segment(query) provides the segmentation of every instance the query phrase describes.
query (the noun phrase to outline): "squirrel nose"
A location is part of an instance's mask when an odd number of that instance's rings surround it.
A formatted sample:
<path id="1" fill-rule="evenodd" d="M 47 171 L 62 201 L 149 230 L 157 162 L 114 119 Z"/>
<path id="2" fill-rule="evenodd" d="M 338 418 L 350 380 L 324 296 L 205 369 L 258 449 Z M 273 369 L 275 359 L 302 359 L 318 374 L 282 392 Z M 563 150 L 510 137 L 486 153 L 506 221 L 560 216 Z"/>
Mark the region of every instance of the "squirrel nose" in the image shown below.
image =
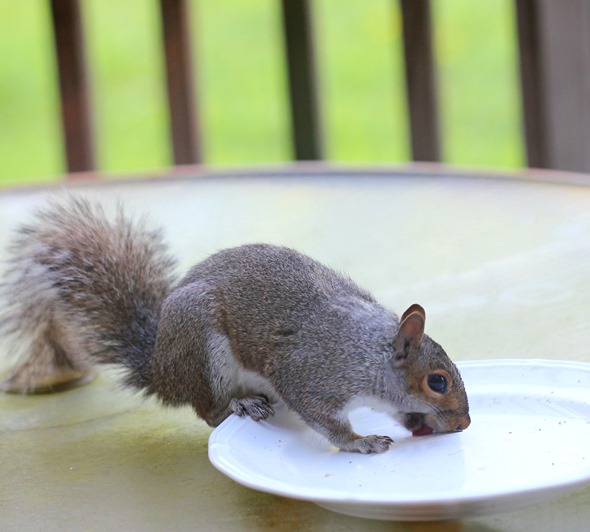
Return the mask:
<path id="1" fill-rule="evenodd" d="M 468 414 L 463 418 L 461 419 L 458 426 L 456 430 L 458 431 L 462 431 L 466 429 L 470 424 L 471 422 L 470 417 Z"/>

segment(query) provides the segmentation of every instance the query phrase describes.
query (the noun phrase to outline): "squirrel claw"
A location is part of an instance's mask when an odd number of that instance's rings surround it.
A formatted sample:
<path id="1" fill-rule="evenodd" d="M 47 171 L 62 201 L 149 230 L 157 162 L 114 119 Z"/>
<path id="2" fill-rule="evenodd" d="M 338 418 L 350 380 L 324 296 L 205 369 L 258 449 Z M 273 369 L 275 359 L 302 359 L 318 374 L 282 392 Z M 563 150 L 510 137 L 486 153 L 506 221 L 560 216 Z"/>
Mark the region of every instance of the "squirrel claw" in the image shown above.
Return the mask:
<path id="1" fill-rule="evenodd" d="M 232 399 L 230 403 L 230 409 L 237 415 L 241 417 L 247 415 L 255 421 L 258 421 L 266 419 L 275 414 L 274 409 L 266 396 L 261 395 L 257 396 L 248 396 L 237 399 L 237 398 Z"/>
<path id="2" fill-rule="evenodd" d="M 371 435 L 363 438 L 359 438 L 356 442 L 356 450 L 361 453 L 365 454 L 374 453 L 382 453 L 388 450 L 395 440 L 387 436 Z"/>

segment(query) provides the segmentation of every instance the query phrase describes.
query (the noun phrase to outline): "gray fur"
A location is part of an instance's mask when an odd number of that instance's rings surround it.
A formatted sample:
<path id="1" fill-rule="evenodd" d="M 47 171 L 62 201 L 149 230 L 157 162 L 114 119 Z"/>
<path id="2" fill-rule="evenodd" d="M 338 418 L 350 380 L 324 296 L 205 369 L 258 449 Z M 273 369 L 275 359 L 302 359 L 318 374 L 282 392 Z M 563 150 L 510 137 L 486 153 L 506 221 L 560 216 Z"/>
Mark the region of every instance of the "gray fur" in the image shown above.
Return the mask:
<path id="1" fill-rule="evenodd" d="M 174 260 L 169 256 L 158 232 L 151 232 L 125 218 L 120 210 L 114 222 L 109 222 L 100 207 L 73 197 L 42 210 L 32 224 L 19 229 L 13 243 L 11 265 L 2 290 L 7 302 L 2 329 L 28 348 L 31 365 L 47 364 L 48 352 L 56 358 L 58 350 L 49 348 L 48 337 L 73 365 L 82 356 L 98 362 L 119 364 L 128 369 L 126 384 L 154 395 L 168 405 L 188 404 L 211 425 L 217 425 L 232 412 L 262 420 L 275 412 L 271 403 L 281 400 L 340 449 L 363 452 L 383 452 L 392 442 L 384 436 L 360 436 L 354 433 L 346 416 L 352 407 L 364 404 L 380 405 L 412 431 L 424 425 L 443 431 L 464 428 L 469 424 L 468 405 L 460 375 L 440 346 L 423 334 L 424 314 L 420 306 L 409 308 L 402 321 L 351 280 L 291 249 L 261 244 L 247 245 L 222 251 L 195 265 L 175 287 L 172 275 Z M 451 382 L 448 393 L 436 395 L 425 387 L 425 378 L 433 372 L 443 372 Z"/>

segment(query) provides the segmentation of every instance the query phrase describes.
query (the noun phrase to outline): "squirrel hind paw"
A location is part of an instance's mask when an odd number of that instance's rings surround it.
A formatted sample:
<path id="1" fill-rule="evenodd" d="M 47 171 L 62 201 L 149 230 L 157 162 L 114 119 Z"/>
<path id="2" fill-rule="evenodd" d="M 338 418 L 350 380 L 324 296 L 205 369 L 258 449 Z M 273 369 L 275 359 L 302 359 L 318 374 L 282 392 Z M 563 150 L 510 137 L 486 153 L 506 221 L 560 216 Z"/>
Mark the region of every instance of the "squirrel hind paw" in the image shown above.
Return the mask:
<path id="1" fill-rule="evenodd" d="M 255 396 L 248 396 L 240 398 L 235 398 L 230 401 L 230 409 L 237 415 L 241 417 L 248 415 L 250 417 L 255 421 L 258 421 L 266 419 L 275 413 L 274 409 L 270 403 L 269 399 L 263 395 L 259 395 Z"/>

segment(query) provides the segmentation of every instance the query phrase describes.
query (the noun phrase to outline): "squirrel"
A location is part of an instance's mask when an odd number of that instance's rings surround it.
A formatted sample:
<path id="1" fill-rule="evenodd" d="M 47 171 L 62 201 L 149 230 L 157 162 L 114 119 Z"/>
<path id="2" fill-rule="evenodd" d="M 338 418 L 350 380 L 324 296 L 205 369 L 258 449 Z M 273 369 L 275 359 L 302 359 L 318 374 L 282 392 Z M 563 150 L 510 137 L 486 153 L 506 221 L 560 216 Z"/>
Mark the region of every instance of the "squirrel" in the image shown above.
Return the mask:
<path id="1" fill-rule="evenodd" d="M 0 329 L 25 354 L 25 361 L 11 379 L 26 383 L 51 370 L 84 370 L 96 363 L 115 364 L 125 369 L 124 385 L 156 397 L 166 406 L 188 405 L 211 426 L 217 426 L 232 413 L 261 421 L 273 415 L 279 400 L 340 450 L 379 454 L 389 449 L 394 440 L 384 435 L 357 435 L 347 416 L 354 407 L 371 405 L 387 412 L 414 435 L 466 430 L 470 423 L 468 400 L 460 374 L 441 346 L 424 334 L 425 310 L 418 304 L 411 305 L 400 318 L 379 304 L 373 296 L 345 276 L 292 249 L 266 244 L 249 244 L 220 251 L 192 267 L 180 282 L 175 279 L 176 260 L 171 257 L 160 231 L 148 230 L 144 221 L 127 217 L 120 206 L 111 221 L 100 204 L 70 194 L 64 199 L 54 199 L 37 211 L 33 221 L 18 228 L 9 250 L 9 264 L 1 291 L 5 303 Z"/>

